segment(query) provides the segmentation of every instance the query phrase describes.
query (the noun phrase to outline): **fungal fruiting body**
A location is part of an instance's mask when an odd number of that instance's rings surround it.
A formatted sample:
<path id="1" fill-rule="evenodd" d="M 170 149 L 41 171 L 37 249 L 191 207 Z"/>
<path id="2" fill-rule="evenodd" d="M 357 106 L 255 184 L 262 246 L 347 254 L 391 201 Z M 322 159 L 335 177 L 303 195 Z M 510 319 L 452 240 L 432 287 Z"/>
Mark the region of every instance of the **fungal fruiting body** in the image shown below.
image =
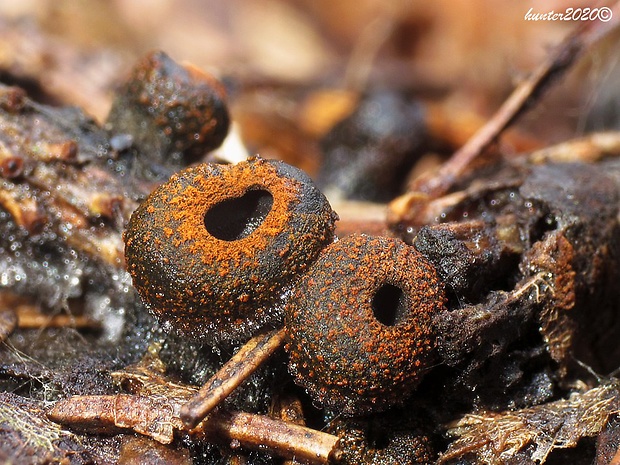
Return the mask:
<path id="1" fill-rule="evenodd" d="M 256 158 L 234 165 L 203 164 L 181 171 L 154 191 L 139 207 L 132 216 L 125 234 L 127 267 L 144 302 L 167 328 L 201 341 L 238 340 L 247 337 L 263 326 L 282 316 L 278 306 L 282 294 L 294 278 L 305 270 L 325 246 L 333 241 L 336 216 L 326 199 L 304 172 L 285 163 Z"/>
<path id="2" fill-rule="evenodd" d="M 230 122 L 224 86 L 212 76 L 190 65 L 180 66 L 163 52 L 152 52 L 137 64 L 126 82 L 118 91 L 118 95 L 109 114 L 107 124 L 118 134 L 131 134 L 134 143 L 152 158 L 158 154 L 163 157 L 174 154 L 181 154 L 191 160 L 219 146 L 227 134 Z"/>
<path id="3" fill-rule="evenodd" d="M 396 239 L 358 235 L 353 235 L 334 243 L 325 249 L 296 286 L 294 293 L 286 305 L 285 319 L 288 335 L 286 347 L 289 354 L 289 369 L 298 384 L 305 388 L 315 401 L 340 413 L 352 415 L 384 410 L 403 401 L 419 382 L 432 359 L 433 343 L 432 316 L 444 307 L 444 291 L 433 266 L 412 247 Z"/>

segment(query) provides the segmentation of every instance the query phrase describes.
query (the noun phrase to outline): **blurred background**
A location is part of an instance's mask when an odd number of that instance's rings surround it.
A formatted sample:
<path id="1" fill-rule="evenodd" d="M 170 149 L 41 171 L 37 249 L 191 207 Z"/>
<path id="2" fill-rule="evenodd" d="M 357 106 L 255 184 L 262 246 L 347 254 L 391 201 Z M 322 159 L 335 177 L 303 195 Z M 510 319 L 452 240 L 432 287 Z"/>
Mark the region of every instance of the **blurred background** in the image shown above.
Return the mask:
<path id="1" fill-rule="evenodd" d="M 342 140 L 352 153 L 377 142 L 367 134 L 384 129 L 419 138 L 400 150 L 417 163 L 406 168 L 409 176 L 441 161 L 467 140 L 475 130 L 489 118 L 519 82 L 551 53 L 554 47 L 577 26 L 575 22 L 524 20 L 530 8 L 539 13 L 591 6 L 591 2 L 580 1 L 512 2 L 503 0 L 439 1 L 430 2 L 367 0 L 232 0 L 224 2 L 217 0 L 1 0 L 0 5 L 0 80 L 25 86 L 34 97 L 46 103 L 80 105 L 98 121 L 104 121 L 111 104 L 113 91 L 128 73 L 136 59 L 153 49 L 161 49 L 179 62 L 189 62 L 218 76 L 227 85 L 230 108 L 248 152 L 287 160 L 318 176 L 327 157 L 350 163 L 351 154 L 343 155 Z M 593 131 L 620 127 L 620 35 L 616 32 L 594 46 L 503 139 L 503 153 L 521 152 Z M 395 196 L 348 192 L 346 186 L 339 187 L 345 196 L 384 200 Z M 394 144 L 380 139 L 381 161 Z M 357 111 L 357 121 L 349 121 Z"/>

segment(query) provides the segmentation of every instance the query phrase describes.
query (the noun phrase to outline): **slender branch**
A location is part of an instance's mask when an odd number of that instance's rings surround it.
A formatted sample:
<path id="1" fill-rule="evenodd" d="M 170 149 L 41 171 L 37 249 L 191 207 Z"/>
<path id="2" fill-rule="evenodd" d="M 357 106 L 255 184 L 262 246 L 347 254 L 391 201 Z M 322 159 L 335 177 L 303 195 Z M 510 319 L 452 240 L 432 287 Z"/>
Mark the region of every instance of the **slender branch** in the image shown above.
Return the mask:
<path id="1" fill-rule="evenodd" d="M 194 427 L 203 419 L 224 399 L 229 395 L 255 371 L 282 345 L 285 335 L 285 329 L 280 329 L 252 338 L 204 385 L 194 397 L 181 408 L 181 417 L 188 427 Z"/>
<path id="2" fill-rule="evenodd" d="M 236 440 L 242 445 L 248 448 L 262 450 L 269 450 L 284 458 L 293 459 L 293 458 L 314 464 L 328 464 L 338 440 L 336 436 L 318 431 L 307 427 L 260 415 L 238 412 L 219 411 L 209 416 L 199 427 L 210 437 L 214 434 L 221 439 Z"/>
<path id="3" fill-rule="evenodd" d="M 535 70 L 530 77 L 519 85 L 486 124 L 476 132 L 472 138 L 456 152 L 439 170 L 432 178 L 421 178 L 414 188 L 435 197 L 445 194 L 466 168 L 492 144 L 504 130 L 528 109 L 532 107 L 535 102 L 549 86 L 549 84 L 563 75 L 584 51 L 596 41 L 613 29 L 617 27 L 620 22 L 620 9 L 618 2 L 612 8 L 613 18 L 607 22 L 599 20 L 581 23 L 579 27 L 562 42 L 555 53 Z"/>

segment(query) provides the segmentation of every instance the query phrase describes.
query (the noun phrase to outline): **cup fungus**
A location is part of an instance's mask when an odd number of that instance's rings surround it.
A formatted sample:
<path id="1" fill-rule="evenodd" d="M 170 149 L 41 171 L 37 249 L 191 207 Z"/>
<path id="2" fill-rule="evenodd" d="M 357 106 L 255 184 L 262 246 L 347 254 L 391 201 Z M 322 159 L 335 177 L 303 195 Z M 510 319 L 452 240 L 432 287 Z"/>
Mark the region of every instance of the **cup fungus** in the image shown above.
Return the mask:
<path id="1" fill-rule="evenodd" d="M 190 65 L 181 66 L 163 52 L 152 52 L 137 64 L 126 82 L 117 92 L 117 97 L 108 116 L 107 125 L 117 137 L 128 134 L 135 145 L 141 148 L 142 152 L 148 154 L 152 163 L 153 158 L 172 156 L 177 158 L 181 154 L 190 161 L 219 146 L 224 139 L 229 129 L 230 119 L 226 103 L 226 92 L 223 85 L 212 76 Z"/>
<path id="2" fill-rule="evenodd" d="M 257 158 L 234 165 L 203 164 L 181 171 L 154 191 L 139 207 L 131 217 L 124 237 L 127 267 L 144 302 L 166 327 L 197 340 L 215 343 L 222 340 L 239 340 L 248 337 L 262 327 L 281 318 L 281 297 L 292 280 L 305 270 L 324 247 L 333 241 L 336 216 L 326 199 L 304 172 L 285 163 Z"/>
<path id="3" fill-rule="evenodd" d="M 296 383 L 307 389 L 314 401 L 347 415 L 354 415 L 384 410 L 404 400 L 421 379 L 432 358 L 433 343 L 432 315 L 443 308 L 445 299 L 443 289 L 433 266 L 413 248 L 396 239 L 358 235 L 352 235 L 327 247 L 296 286 L 294 294 L 288 301 L 285 311 L 285 322 L 288 337 L 286 347 L 289 354 L 289 370 L 295 377 Z"/>

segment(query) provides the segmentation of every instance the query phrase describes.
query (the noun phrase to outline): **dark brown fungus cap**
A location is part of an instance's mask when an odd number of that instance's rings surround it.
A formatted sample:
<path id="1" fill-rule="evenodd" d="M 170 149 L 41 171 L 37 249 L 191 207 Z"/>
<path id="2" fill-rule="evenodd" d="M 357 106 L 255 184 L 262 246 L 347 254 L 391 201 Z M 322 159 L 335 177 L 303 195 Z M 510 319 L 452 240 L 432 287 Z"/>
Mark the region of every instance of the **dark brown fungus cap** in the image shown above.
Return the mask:
<path id="1" fill-rule="evenodd" d="M 295 376 L 296 383 L 304 387 L 315 401 L 346 416 L 384 410 L 404 400 L 421 379 L 432 360 L 433 340 L 432 315 L 443 308 L 445 299 L 443 288 L 432 265 L 414 249 L 397 239 L 359 235 L 352 235 L 327 247 L 298 284 L 285 309 L 285 322 L 288 332 L 289 371 Z"/>
<path id="2" fill-rule="evenodd" d="M 262 326 L 282 316 L 277 308 L 286 286 L 316 258 L 322 248 L 332 242 L 336 216 L 326 199 L 304 172 L 282 162 L 263 160 L 259 158 L 233 165 L 204 164 L 181 171 L 153 192 L 139 207 L 132 216 L 124 236 L 127 267 L 144 302 L 168 328 L 204 342 L 245 338 Z"/>
<path id="3" fill-rule="evenodd" d="M 190 161 L 219 146 L 226 136 L 229 126 L 229 116 L 226 104 L 226 94 L 223 86 L 212 76 L 190 65 L 183 66 L 178 64 L 162 52 L 153 52 L 137 63 L 125 85 L 120 89 L 108 117 L 108 124 L 114 132 L 131 134 L 137 146 L 151 157 L 156 156 L 165 157 L 173 153 L 183 153 Z"/>

